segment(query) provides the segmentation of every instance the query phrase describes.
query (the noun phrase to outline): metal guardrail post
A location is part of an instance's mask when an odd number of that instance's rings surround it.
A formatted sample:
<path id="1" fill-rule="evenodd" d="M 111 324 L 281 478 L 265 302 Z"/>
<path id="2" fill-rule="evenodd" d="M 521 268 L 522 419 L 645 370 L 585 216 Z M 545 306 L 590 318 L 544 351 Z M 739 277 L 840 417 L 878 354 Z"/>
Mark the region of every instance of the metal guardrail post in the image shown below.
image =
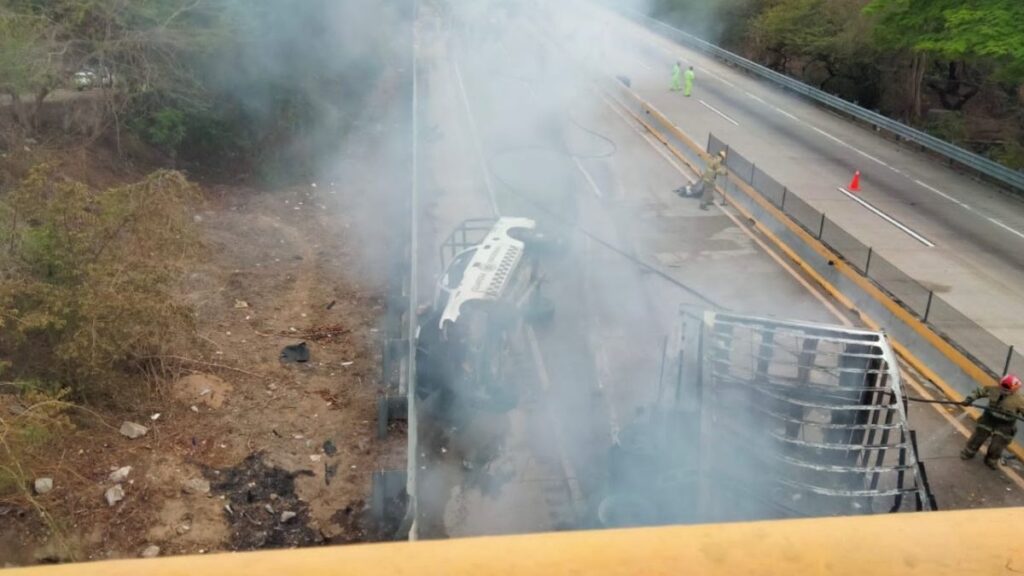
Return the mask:
<path id="1" fill-rule="evenodd" d="M 788 188 L 784 187 L 783 189 L 782 198 L 780 203 L 780 207 L 784 212 L 785 210 L 785 203 L 787 196 L 788 192 Z"/>
<path id="2" fill-rule="evenodd" d="M 873 253 L 873 248 L 869 246 L 864 272 L 865 276 L 869 276 L 870 265 Z"/>
<path id="3" fill-rule="evenodd" d="M 821 240 L 823 233 L 826 217 L 824 213 L 822 213 L 820 221 L 819 228 L 817 236 L 818 239 Z"/>
<path id="4" fill-rule="evenodd" d="M 926 309 L 923 317 L 923 321 L 926 322 L 928 321 L 933 300 L 934 295 L 934 291 L 929 291 L 928 299 L 926 305 Z"/>
<path id="5" fill-rule="evenodd" d="M 1014 351 L 1014 346 L 1010 344 L 1008 351 L 1002 374 L 1006 374 L 1009 372 L 1009 368 L 1011 363 Z"/>

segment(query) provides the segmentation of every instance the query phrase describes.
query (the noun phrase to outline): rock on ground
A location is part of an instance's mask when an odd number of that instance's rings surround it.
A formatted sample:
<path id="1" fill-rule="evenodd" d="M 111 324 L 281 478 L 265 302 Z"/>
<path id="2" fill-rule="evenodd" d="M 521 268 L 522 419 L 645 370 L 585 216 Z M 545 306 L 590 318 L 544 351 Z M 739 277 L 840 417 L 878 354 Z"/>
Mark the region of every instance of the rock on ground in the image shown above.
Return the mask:
<path id="1" fill-rule="evenodd" d="M 108 480 L 113 483 L 119 483 L 123 482 L 127 479 L 133 467 L 129 466 L 124 466 L 114 471 L 109 475 Z"/>
<path id="2" fill-rule="evenodd" d="M 106 490 L 104 495 L 108 506 L 112 506 L 124 499 L 125 494 L 121 484 L 118 484 Z"/>
<path id="3" fill-rule="evenodd" d="M 37 478 L 34 482 L 34 487 L 35 493 L 40 495 L 45 494 L 49 492 L 53 489 L 53 478 L 42 477 L 44 478 Z"/>
<path id="4" fill-rule="evenodd" d="M 286 523 L 295 518 L 298 515 L 294 512 L 290 511 L 285 511 L 281 513 L 280 519 L 281 523 Z"/>
<path id="5" fill-rule="evenodd" d="M 210 491 L 210 484 L 207 480 L 200 478 L 192 478 L 185 482 L 183 486 L 183 491 L 187 494 L 193 495 L 200 494 L 208 494 Z"/>
<path id="6" fill-rule="evenodd" d="M 148 432 L 148 428 L 139 424 L 127 421 L 122 423 L 119 431 L 121 435 L 131 439 L 136 439 L 145 436 Z"/>
<path id="7" fill-rule="evenodd" d="M 140 557 L 145 558 L 154 558 L 159 556 L 161 550 L 159 546 L 154 545 L 150 545 L 141 552 Z"/>

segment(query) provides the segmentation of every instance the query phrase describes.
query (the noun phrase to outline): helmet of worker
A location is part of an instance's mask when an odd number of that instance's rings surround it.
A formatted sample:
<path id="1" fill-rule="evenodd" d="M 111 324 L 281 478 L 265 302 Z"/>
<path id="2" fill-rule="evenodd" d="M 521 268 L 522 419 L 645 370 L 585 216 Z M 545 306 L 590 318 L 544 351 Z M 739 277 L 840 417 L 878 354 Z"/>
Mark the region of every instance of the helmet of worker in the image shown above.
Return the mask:
<path id="1" fill-rule="evenodd" d="M 727 151 L 724 149 L 718 153 L 718 156 L 722 158 L 723 159 L 725 159 L 727 155 Z"/>
<path id="2" fill-rule="evenodd" d="M 1000 381 L 1000 387 L 1008 391 L 1013 392 L 1018 391 L 1021 387 L 1022 383 L 1020 379 L 1016 375 L 1012 374 L 1006 374 Z"/>

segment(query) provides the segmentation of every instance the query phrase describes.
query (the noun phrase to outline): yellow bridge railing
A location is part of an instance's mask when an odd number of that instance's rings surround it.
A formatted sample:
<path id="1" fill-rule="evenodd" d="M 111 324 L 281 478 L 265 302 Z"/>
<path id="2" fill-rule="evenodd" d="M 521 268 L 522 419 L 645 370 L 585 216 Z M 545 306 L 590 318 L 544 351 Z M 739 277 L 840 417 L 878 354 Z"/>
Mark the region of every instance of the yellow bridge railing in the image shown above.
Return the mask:
<path id="1" fill-rule="evenodd" d="M 371 575 L 375 576 L 584 575 L 632 576 L 639 575 L 786 576 L 886 576 L 893 575 L 962 576 L 1024 573 L 1024 542 L 1018 530 L 1024 523 L 1024 508 L 998 509 L 869 516 L 524 535 L 388 544 L 354 545 L 293 550 L 101 562 L 5 570 L 2 576 L 284 576 Z"/>

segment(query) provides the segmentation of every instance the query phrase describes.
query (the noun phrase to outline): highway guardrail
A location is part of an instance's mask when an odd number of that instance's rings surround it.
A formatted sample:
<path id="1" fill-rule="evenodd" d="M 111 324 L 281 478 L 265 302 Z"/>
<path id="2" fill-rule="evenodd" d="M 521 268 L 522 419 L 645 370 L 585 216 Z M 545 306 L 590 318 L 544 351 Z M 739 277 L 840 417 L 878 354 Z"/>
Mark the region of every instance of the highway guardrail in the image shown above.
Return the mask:
<path id="1" fill-rule="evenodd" d="M 671 40 L 682 43 L 746 71 L 751 74 L 792 91 L 835 111 L 840 112 L 877 128 L 888 132 L 905 141 L 913 143 L 940 155 L 992 180 L 1006 185 L 1019 192 L 1024 192 L 1024 173 L 1010 168 L 873 111 L 867 109 L 758 64 L 663 22 L 624 7 L 612 7 L 618 12 Z"/>

